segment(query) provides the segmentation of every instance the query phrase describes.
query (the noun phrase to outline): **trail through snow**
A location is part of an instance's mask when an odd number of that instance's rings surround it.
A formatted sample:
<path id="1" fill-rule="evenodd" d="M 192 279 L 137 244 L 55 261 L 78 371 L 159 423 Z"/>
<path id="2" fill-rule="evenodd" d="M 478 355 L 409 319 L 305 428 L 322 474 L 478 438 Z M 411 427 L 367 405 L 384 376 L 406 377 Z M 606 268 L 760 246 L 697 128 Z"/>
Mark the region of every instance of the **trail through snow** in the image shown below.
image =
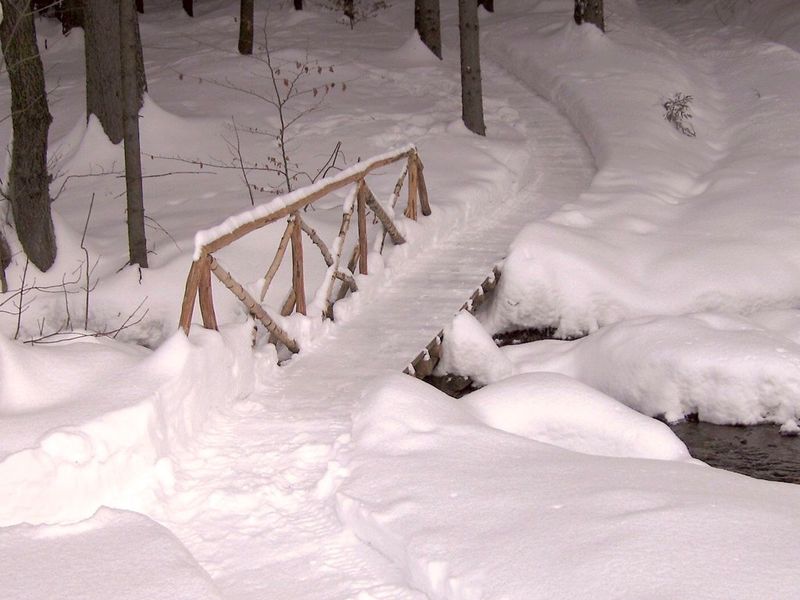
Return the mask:
<path id="1" fill-rule="evenodd" d="M 491 85 L 505 87 L 510 103 L 528 126 L 530 159 L 521 182 L 510 182 L 499 198 L 486 198 L 487 212 L 438 241 L 392 275 L 386 285 L 357 306 L 358 313 L 278 371 L 249 400 L 218 419 L 198 441 L 193 453 L 181 457 L 175 492 L 156 516 L 174 531 L 211 575 L 226 598 L 421 598 L 405 586 L 398 569 L 342 528 L 331 497 L 337 481 L 337 464 L 332 460 L 338 445 L 349 436 L 353 406 L 369 382 L 380 375 L 400 372 L 441 328 L 504 255 L 510 242 L 525 223 L 577 198 L 594 173 L 592 158 L 577 132 L 557 110 L 487 60 L 483 75 Z M 299 582 L 295 575 L 305 569 L 307 577 Z"/>

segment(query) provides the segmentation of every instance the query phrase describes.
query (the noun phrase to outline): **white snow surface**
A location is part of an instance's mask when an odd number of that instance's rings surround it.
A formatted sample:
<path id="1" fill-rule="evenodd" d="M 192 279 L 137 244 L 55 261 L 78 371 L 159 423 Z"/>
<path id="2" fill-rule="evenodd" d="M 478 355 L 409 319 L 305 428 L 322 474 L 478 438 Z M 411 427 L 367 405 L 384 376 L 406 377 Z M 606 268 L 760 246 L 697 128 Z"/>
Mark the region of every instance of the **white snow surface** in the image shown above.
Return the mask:
<path id="1" fill-rule="evenodd" d="M 173 0 L 148 0 L 141 24 L 150 93 L 141 114 L 150 269 L 127 264 L 121 151 L 84 112 L 82 35 L 43 18 L 36 21 L 54 120 L 49 133 L 58 260 L 46 274 L 27 264 L 0 201 L 0 225 L 12 248 L 8 293 L 0 297 L 0 544 L 11 561 L 0 586 L 15 598 L 49 599 L 66 589 L 88 598 L 162 597 L 307 600 L 459 598 L 791 598 L 798 586 L 798 487 L 757 481 L 697 465 L 665 426 L 620 405 L 677 418 L 689 411 L 723 422 L 775 421 L 789 434 L 797 430 L 797 345 L 800 341 L 797 217 L 799 61 L 800 33 L 791 3 L 723 0 L 714 3 L 607 0 L 608 33 L 573 25 L 571 0 L 506 0 L 481 18 L 487 138 L 474 137 L 461 124 L 456 3 L 442 2 L 444 61 L 433 58 L 413 31 L 412 4 L 402 0 L 352 29 L 334 12 L 271 5 L 267 22 L 274 59 L 290 70 L 299 62 L 334 67 L 303 81 L 313 86 L 345 82 L 292 130 L 291 159 L 312 175 L 342 140 L 341 169 L 396 147 L 419 147 L 434 214 L 414 224 L 396 214 L 408 244 L 369 257 L 370 276 L 357 278 L 360 291 L 335 306 L 336 324 L 322 326 L 295 316 L 280 322 L 301 339 L 302 353 L 278 370 L 273 346 L 252 348 L 247 312 L 217 281 L 211 285 L 222 332 L 174 333 L 195 244 L 279 203 L 281 181 L 254 168 L 248 175 L 255 194 L 252 204 L 234 154 L 232 120 L 240 127 L 242 156 L 263 166 L 275 153 L 272 137 L 246 134 L 246 128 L 274 129 L 277 115 L 257 94 L 269 93 L 262 63 L 235 53 L 238 7 L 224 0 L 197 3 L 191 20 Z M 563 372 L 523 374 L 487 387 L 469 400 L 454 401 L 406 377 L 372 380 L 402 370 L 481 282 L 527 222 L 505 262 L 495 303 L 480 318 L 491 332 L 523 326 L 556 326 L 562 334 L 600 331 L 578 342 L 550 342 L 499 352 L 471 316 L 449 331 L 469 352 L 448 358 L 490 383 L 519 370 Z M 284 226 L 277 223 L 246 236 L 216 258 L 255 294 Z M 697 138 L 682 137 L 663 118 L 662 102 L 677 91 L 691 94 Z M 302 214 L 325 240 L 336 238 L 345 191 Z M 276 314 L 292 277 L 284 263 L 263 305 Z M 8 79 L 0 72 L 0 145 L 11 137 Z M 327 268 L 306 239 L 307 289 L 320 285 Z M 369 181 L 379 199 L 388 198 L 398 173 L 389 168 Z M 85 339 L 74 326 L 82 322 L 117 341 Z M 723 20 L 711 4 L 734 9 Z M 307 96 L 292 111 L 311 107 Z"/>
<path id="2" fill-rule="evenodd" d="M 469 394 L 463 400 L 464 406 L 479 420 L 497 429 L 578 452 L 608 456 L 670 460 L 688 460 L 690 456 L 685 446 L 666 425 L 629 408 L 599 391 L 563 375 L 552 373 L 536 373 L 513 376 Z"/>
<path id="3" fill-rule="evenodd" d="M 515 372 L 558 372 L 575 378 L 617 399 L 640 412 L 676 421 L 691 413 L 711 423 L 749 425 L 766 422 L 791 427 L 800 417 L 800 345 L 781 333 L 760 327 L 754 320 L 736 316 L 700 313 L 688 316 L 640 318 L 606 327 L 584 338 L 573 341 L 547 340 L 503 348 L 504 357 L 513 363 Z M 796 311 L 785 311 L 786 315 L 796 320 Z"/>
<path id="4" fill-rule="evenodd" d="M 103 508 L 80 524 L 44 526 L 20 525 L 0 529 L 0 553 L 3 557 L 4 566 L 0 573 L 0 589 L 5 600 L 28 600 L 32 598 L 79 598 L 86 600 L 216 600 L 222 599 L 207 573 L 201 568 L 176 537 L 165 528 L 146 517 L 136 513 Z"/>
<path id="5" fill-rule="evenodd" d="M 800 487 L 764 482 L 686 462 L 599 457 L 571 452 L 494 429 L 474 417 L 460 402 L 405 376 L 379 382 L 367 393 L 354 417 L 353 446 L 339 456 L 349 475 L 337 494 L 338 513 L 360 538 L 396 561 L 412 584 L 433 599 L 585 599 L 662 598 L 747 599 L 792 597 L 800 581 L 796 565 L 800 542 L 792 533 L 800 524 Z"/>
<path id="6" fill-rule="evenodd" d="M 109 340 L 77 341 L 67 344 L 28 347 L 0 338 L 0 428 L 2 443 L 0 450 L 0 526 L 21 523 L 63 523 L 88 518 L 102 505 L 141 509 L 154 494 L 169 493 L 173 483 L 171 457 L 176 448 L 191 441 L 204 426 L 215 406 L 245 396 L 253 387 L 253 370 L 248 327 L 234 325 L 222 334 L 199 330 L 189 339 L 180 331 L 154 352 L 139 350 Z"/>
<path id="7" fill-rule="evenodd" d="M 490 54 L 504 57 L 513 72 L 561 108 L 587 139 L 599 171 L 580 201 L 564 205 L 547 218 L 530 224 L 511 246 L 493 307 L 484 320 L 491 332 L 524 327 L 556 327 L 561 336 L 582 334 L 624 319 L 657 314 L 682 314 L 701 311 L 750 312 L 772 308 L 791 308 L 800 304 L 800 249 L 797 237 L 798 139 L 800 124 L 795 117 L 800 91 L 789 75 L 800 68 L 800 54 L 784 46 L 764 40 L 739 27 L 726 27 L 699 4 L 619 1 L 609 3 L 609 32 L 604 36 L 596 28 L 575 26 L 558 11 L 532 25 L 530 19 L 514 18 L 514 11 L 527 11 L 526 2 L 513 2 L 485 29 Z M 695 139 L 682 135 L 665 120 L 662 104 L 677 92 L 691 95 Z"/>

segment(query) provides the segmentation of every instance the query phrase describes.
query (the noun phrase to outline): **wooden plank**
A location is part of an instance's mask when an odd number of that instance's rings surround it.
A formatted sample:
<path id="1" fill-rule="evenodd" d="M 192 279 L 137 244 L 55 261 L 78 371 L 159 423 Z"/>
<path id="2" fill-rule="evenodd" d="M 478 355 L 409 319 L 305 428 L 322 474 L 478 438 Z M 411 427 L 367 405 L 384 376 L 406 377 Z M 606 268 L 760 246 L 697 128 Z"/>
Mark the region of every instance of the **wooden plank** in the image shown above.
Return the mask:
<path id="1" fill-rule="evenodd" d="M 298 217 L 296 214 L 294 218 L 296 223 L 291 235 L 292 257 L 292 286 L 295 297 L 296 312 L 305 315 L 307 314 L 305 288 L 304 284 L 302 235 L 302 231 L 297 221 Z"/>
<path id="2" fill-rule="evenodd" d="M 269 287 L 281 264 L 287 248 L 292 232 L 295 227 L 295 221 L 289 220 L 281 239 L 276 253 L 265 275 L 260 295 L 260 301 L 263 302 Z"/>
<path id="3" fill-rule="evenodd" d="M 357 182 L 370 172 L 409 157 L 416 153 L 413 149 L 373 163 L 366 168 L 341 178 L 334 177 L 330 183 L 303 196 L 269 214 L 239 226 L 228 233 L 204 245 L 202 250 L 209 254 L 215 252 L 247 234 L 300 210 L 317 200 L 336 190 Z"/>
<path id="4" fill-rule="evenodd" d="M 214 274 L 245 306 L 266 328 L 272 336 L 284 344 L 291 352 L 295 353 L 299 351 L 299 347 L 296 341 L 292 338 L 281 328 L 277 325 L 262 306 L 245 290 L 243 286 L 233 279 L 230 273 L 219 264 L 214 257 L 209 255 L 208 259 L 211 270 Z"/>
<path id="5" fill-rule="evenodd" d="M 377 200 L 365 182 L 364 186 L 366 197 L 366 202 L 369 207 L 374 213 L 383 226 L 385 232 L 388 233 L 394 244 L 399 245 L 404 244 L 406 240 L 399 231 L 391 217 L 386 212 Z"/>
<path id="6" fill-rule="evenodd" d="M 179 327 L 188 335 L 190 329 L 201 276 L 201 266 L 200 261 L 204 258 L 203 257 L 193 262 L 187 277 L 184 295 L 181 308 L 181 315 L 179 321 Z"/>
<path id="7" fill-rule="evenodd" d="M 408 160 L 408 176 L 409 180 L 408 187 L 408 202 L 404 213 L 406 217 L 413 220 L 417 221 L 417 200 L 418 186 L 417 163 L 413 156 L 410 156 Z"/>
<path id="8" fill-rule="evenodd" d="M 428 194 L 423 172 L 424 167 L 417 154 L 415 156 L 415 160 L 417 167 L 417 177 L 419 198 L 421 211 L 424 216 L 431 216 L 431 208 L 429 202 Z"/>
<path id="9" fill-rule="evenodd" d="M 211 280 L 210 257 L 207 256 L 202 259 L 198 292 L 201 315 L 202 315 L 203 325 L 206 329 L 218 330 L 218 326 L 213 303 Z"/>
<path id="10" fill-rule="evenodd" d="M 366 204 L 366 198 L 367 190 L 366 183 L 361 179 L 358 184 L 357 203 L 358 233 L 358 240 L 359 272 L 363 275 L 368 275 L 367 256 L 368 251 L 367 242 Z"/>

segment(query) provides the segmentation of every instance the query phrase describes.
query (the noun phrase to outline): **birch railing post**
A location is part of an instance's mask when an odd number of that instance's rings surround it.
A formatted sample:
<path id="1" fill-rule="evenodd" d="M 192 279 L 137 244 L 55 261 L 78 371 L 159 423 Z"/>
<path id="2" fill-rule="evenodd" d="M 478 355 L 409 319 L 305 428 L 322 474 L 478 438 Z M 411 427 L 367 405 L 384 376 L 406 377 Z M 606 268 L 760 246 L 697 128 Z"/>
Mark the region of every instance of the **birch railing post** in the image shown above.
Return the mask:
<path id="1" fill-rule="evenodd" d="M 429 202 L 428 194 L 423 172 L 424 171 L 424 167 L 418 155 L 415 155 L 415 160 L 417 167 L 416 172 L 418 184 L 418 189 L 421 212 L 425 216 L 430 216 L 432 211 Z"/>
<path id="2" fill-rule="evenodd" d="M 281 239 L 276 253 L 265 275 L 260 295 L 260 301 L 263 302 L 269 287 L 282 261 L 293 230 L 296 224 L 290 219 L 288 222 Z"/>
<path id="3" fill-rule="evenodd" d="M 404 213 L 406 217 L 415 221 L 417 220 L 417 201 L 418 187 L 417 166 L 416 155 L 412 154 L 408 159 L 408 176 L 409 180 L 408 185 L 408 202 Z"/>
<path id="4" fill-rule="evenodd" d="M 297 342 L 275 323 L 260 304 L 245 290 L 243 286 L 233 279 L 230 273 L 223 268 L 216 260 L 213 256 L 208 256 L 209 265 L 211 270 L 214 274 L 245 306 L 266 328 L 270 334 L 280 341 L 292 352 L 299 352 L 299 347 Z"/>
<path id="5" fill-rule="evenodd" d="M 366 210 L 366 195 L 368 189 L 363 179 L 358 182 L 357 201 L 358 227 L 358 241 L 359 271 L 361 275 L 368 275 L 368 260 Z"/>
<path id="6" fill-rule="evenodd" d="M 377 200 L 374 195 L 366 184 L 364 184 L 365 190 L 366 203 L 373 212 L 383 227 L 385 232 L 387 232 L 395 245 L 401 245 L 407 242 L 397 228 L 394 222 Z"/>
<path id="7" fill-rule="evenodd" d="M 217 322 L 213 304 L 211 281 L 211 257 L 207 255 L 201 258 L 201 264 L 198 294 L 201 314 L 203 322 L 203 326 L 207 329 L 218 330 Z"/>
<path id="8" fill-rule="evenodd" d="M 201 266 L 199 260 L 194 260 L 192 264 L 187 278 L 179 323 L 180 328 L 188 335 L 190 329 L 201 276 Z"/>
<path id="9" fill-rule="evenodd" d="M 304 282 L 303 263 L 302 232 L 300 225 L 298 221 L 299 217 L 295 214 L 293 218 L 295 225 L 291 234 L 292 258 L 292 287 L 295 297 L 296 312 L 305 315 L 307 314 L 306 303 L 306 298 Z"/>

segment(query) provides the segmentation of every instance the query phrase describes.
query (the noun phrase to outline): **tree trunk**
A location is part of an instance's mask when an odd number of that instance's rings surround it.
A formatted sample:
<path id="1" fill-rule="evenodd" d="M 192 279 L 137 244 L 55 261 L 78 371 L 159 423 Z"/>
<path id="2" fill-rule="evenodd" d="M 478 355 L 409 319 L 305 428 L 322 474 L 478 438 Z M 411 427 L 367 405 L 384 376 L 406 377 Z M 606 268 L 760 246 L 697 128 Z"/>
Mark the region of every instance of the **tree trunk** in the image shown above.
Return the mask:
<path id="1" fill-rule="evenodd" d="M 461 66 L 462 108 L 462 118 L 468 129 L 479 135 L 485 135 L 485 128 L 483 111 L 480 60 L 479 41 L 479 27 L 477 5 L 474 0 L 459 0 L 459 22 Z"/>
<path id="2" fill-rule="evenodd" d="M 105 132 L 114 144 L 121 142 L 124 136 L 122 101 L 122 80 L 120 68 L 120 2 L 133 0 L 85 0 L 85 43 L 87 118 L 92 114 L 97 116 Z M 136 54 L 132 72 L 137 85 L 137 112 L 142 105 L 146 82 L 137 20 L 135 26 Z"/>
<path id="3" fill-rule="evenodd" d="M 489 12 L 494 12 L 494 0 L 478 0 L 478 6 L 482 6 Z"/>
<path id="4" fill-rule="evenodd" d="M 62 24 L 62 30 L 65 35 L 72 29 L 77 27 L 84 28 L 84 0 L 62 0 L 60 5 L 58 17 Z"/>
<path id="5" fill-rule="evenodd" d="M 136 0 L 136 9 L 138 13 L 143 14 L 144 12 L 144 0 Z"/>
<path id="6" fill-rule="evenodd" d="M 575 0 L 574 15 L 575 22 L 580 25 L 585 22 L 593 24 L 598 27 L 601 31 L 605 32 L 604 17 L 604 13 L 603 0 Z"/>
<path id="7" fill-rule="evenodd" d="M 0 0 L 3 16 L 0 26 L 0 41 L 10 83 L 13 139 L 8 187 L 6 192 L 10 200 L 16 231 L 26 255 L 34 265 L 42 271 L 49 269 L 56 257 L 56 242 L 50 208 L 49 186 L 50 178 L 47 168 L 47 142 L 49 126 L 52 120 L 48 109 L 43 68 L 37 45 L 33 17 L 28 0 Z"/>
<path id="8" fill-rule="evenodd" d="M 355 7 L 354 0 L 343 0 L 343 10 L 345 17 L 349 18 L 351 28 L 352 28 L 355 20 Z"/>
<path id="9" fill-rule="evenodd" d="M 5 271 L 11 262 L 11 252 L 2 230 L 0 228 L 0 293 L 7 293 L 8 287 L 6 275 Z"/>
<path id="10" fill-rule="evenodd" d="M 294 0 L 294 6 L 295 10 L 303 10 L 303 0 Z"/>
<path id="11" fill-rule="evenodd" d="M 239 53 L 243 55 L 251 55 L 253 50 L 253 35 L 254 13 L 254 0 L 241 0 L 240 7 L 240 27 L 238 47 Z"/>
<path id="12" fill-rule="evenodd" d="M 415 28 L 418 32 L 421 39 L 430 50 L 440 59 L 442 59 L 440 22 L 440 5 L 439 0 L 415 0 Z"/>
<path id="13" fill-rule="evenodd" d="M 193 17 L 193 0 L 182 0 L 182 4 L 184 10 L 188 16 Z"/>
<path id="14" fill-rule="evenodd" d="M 138 33 L 138 22 L 134 0 L 120 0 L 118 4 L 119 16 L 119 52 L 120 62 L 117 69 L 121 72 L 122 107 L 123 119 L 125 171 L 127 203 L 127 221 L 130 263 L 144 267 L 148 267 L 144 219 L 144 211 L 139 130 L 139 111 L 141 107 L 140 83 L 137 71 L 137 61 L 141 54 L 141 46 Z"/>

